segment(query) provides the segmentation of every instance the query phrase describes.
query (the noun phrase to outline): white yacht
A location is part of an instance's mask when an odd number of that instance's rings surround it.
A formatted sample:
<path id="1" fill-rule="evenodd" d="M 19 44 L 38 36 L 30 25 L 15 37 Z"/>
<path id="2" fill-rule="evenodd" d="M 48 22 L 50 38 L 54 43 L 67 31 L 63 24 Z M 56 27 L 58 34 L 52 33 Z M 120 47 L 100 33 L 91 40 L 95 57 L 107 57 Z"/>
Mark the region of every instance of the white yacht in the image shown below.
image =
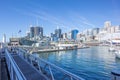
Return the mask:
<path id="1" fill-rule="evenodd" d="M 116 51 L 114 47 L 110 47 L 109 50 L 111 52 L 115 52 Z"/>
<path id="2" fill-rule="evenodd" d="M 119 58 L 120 58 L 120 50 L 116 50 L 115 53 L 116 57 Z"/>

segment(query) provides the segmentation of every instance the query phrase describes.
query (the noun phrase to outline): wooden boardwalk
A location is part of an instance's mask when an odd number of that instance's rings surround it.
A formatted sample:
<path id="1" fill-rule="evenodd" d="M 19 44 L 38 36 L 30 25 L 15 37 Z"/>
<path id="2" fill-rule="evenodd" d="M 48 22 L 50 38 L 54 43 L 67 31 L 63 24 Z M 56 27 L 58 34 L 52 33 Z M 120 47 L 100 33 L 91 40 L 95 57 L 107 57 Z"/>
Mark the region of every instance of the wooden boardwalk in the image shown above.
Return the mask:
<path id="1" fill-rule="evenodd" d="M 32 66 L 26 61 L 23 59 L 18 55 L 14 55 L 13 57 L 18 66 L 23 74 L 27 80 L 48 80 L 44 75 L 39 72 Z"/>

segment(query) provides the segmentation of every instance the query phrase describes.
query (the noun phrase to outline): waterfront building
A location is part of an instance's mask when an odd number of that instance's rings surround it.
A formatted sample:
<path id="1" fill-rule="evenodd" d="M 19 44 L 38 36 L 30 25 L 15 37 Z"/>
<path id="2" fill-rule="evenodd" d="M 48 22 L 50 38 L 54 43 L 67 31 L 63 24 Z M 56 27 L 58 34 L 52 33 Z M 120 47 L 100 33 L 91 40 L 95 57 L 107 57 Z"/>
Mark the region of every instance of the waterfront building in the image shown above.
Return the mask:
<path id="1" fill-rule="evenodd" d="M 63 39 L 67 39 L 67 33 L 63 33 Z"/>
<path id="2" fill-rule="evenodd" d="M 111 21 L 106 21 L 104 24 L 104 28 L 106 29 L 110 27 L 111 27 Z"/>
<path id="3" fill-rule="evenodd" d="M 111 28 L 111 31 L 107 33 L 115 33 L 115 27 L 113 25 Z"/>
<path id="4" fill-rule="evenodd" d="M 78 30 L 74 29 L 76 30 L 72 30 L 71 33 L 71 38 L 75 40 L 76 40 L 77 36 Z"/>
<path id="5" fill-rule="evenodd" d="M 6 43 L 6 35 L 4 33 L 3 38 L 3 43 Z"/>
<path id="6" fill-rule="evenodd" d="M 80 33 L 78 33 L 77 36 L 77 40 L 80 40 L 82 34 Z"/>
<path id="7" fill-rule="evenodd" d="M 120 25 L 118 26 L 115 27 L 115 32 L 120 32 Z"/>
<path id="8" fill-rule="evenodd" d="M 26 34 L 27 35 L 26 38 L 29 39 L 30 37 L 30 31 L 27 31 Z"/>
<path id="9" fill-rule="evenodd" d="M 87 36 L 92 36 L 92 32 L 93 34 L 92 29 L 88 29 L 83 32 L 87 38 Z"/>
<path id="10" fill-rule="evenodd" d="M 34 27 L 30 27 L 30 38 L 33 38 L 34 36 Z"/>
<path id="11" fill-rule="evenodd" d="M 59 40 L 60 40 L 61 36 L 61 34 L 62 30 L 60 29 L 55 29 L 55 32 L 53 33 L 51 33 L 51 41 L 55 41 L 55 42 Z"/>
<path id="12" fill-rule="evenodd" d="M 95 36 L 99 33 L 100 29 L 98 28 L 93 28 L 92 31 L 92 35 Z"/>
<path id="13" fill-rule="evenodd" d="M 104 24 L 104 29 L 109 33 L 111 33 L 111 28 L 112 26 L 111 21 L 106 21 Z"/>
<path id="14" fill-rule="evenodd" d="M 58 40 L 58 38 L 56 34 L 51 33 L 51 41 L 53 41 L 57 42 Z"/>
<path id="15" fill-rule="evenodd" d="M 34 27 L 34 36 L 41 36 L 42 38 L 43 34 L 43 28 L 41 27 Z"/>
<path id="16" fill-rule="evenodd" d="M 57 38 L 61 38 L 61 34 L 62 30 L 60 29 L 55 29 L 55 34 Z"/>
<path id="17" fill-rule="evenodd" d="M 71 35 L 73 34 L 70 32 L 67 33 L 67 37 L 70 41 L 72 39 Z"/>
<path id="18" fill-rule="evenodd" d="M 20 38 L 10 38 L 10 43 L 9 44 L 13 46 L 20 45 Z"/>
<path id="19" fill-rule="evenodd" d="M 43 37 L 43 28 L 38 26 L 34 27 L 30 27 L 30 38 L 37 37 L 35 36 Z"/>
<path id="20" fill-rule="evenodd" d="M 78 33 L 77 36 L 77 41 L 84 42 L 85 40 L 85 35 L 82 33 Z"/>
<path id="21" fill-rule="evenodd" d="M 114 27 L 110 27 L 108 28 L 107 29 L 107 33 L 111 33 L 111 29 L 113 29 L 114 32 Z"/>

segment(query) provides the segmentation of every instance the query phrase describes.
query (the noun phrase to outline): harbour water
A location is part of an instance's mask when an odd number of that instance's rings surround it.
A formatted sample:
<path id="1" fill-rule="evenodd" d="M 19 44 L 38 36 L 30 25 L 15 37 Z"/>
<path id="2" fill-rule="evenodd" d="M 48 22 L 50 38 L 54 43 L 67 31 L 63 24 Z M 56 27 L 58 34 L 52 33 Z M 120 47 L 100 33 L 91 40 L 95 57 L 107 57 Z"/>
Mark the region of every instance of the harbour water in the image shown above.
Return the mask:
<path id="1" fill-rule="evenodd" d="M 111 76 L 111 71 L 115 69 L 119 69 L 120 67 L 120 60 L 116 58 L 115 59 L 115 54 L 111 52 L 108 52 L 108 47 L 99 46 L 95 47 L 97 46 L 93 47 L 92 47 L 84 49 L 73 50 L 65 51 L 53 52 L 43 53 L 39 53 L 39 56 L 44 59 L 58 66 L 63 68 L 64 69 L 73 73 L 85 79 L 86 80 L 110 80 Z"/>

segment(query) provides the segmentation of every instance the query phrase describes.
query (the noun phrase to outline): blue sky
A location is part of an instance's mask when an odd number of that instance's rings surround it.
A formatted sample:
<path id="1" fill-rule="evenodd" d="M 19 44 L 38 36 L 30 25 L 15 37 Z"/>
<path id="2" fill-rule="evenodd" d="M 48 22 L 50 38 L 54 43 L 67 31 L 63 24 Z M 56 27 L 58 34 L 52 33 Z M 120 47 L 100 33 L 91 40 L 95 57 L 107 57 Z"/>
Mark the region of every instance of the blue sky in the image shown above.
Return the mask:
<path id="1" fill-rule="evenodd" d="M 24 36 L 26 35 L 26 31 L 28 30 L 30 25 L 36 26 L 38 20 L 38 25 L 43 27 L 44 29 L 44 33 L 45 35 L 49 35 L 52 32 L 58 27 L 59 27 L 64 31 L 62 32 L 67 32 L 74 28 L 79 30 L 80 31 L 91 28 L 98 27 L 103 27 L 104 22 L 108 20 L 112 22 L 113 25 L 120 25 L 120 0 L 0 0 L 0 33 L 0 42 L 2 39 L 2 37 L 4 33 L 6 34 L 7 38 L 14 36 Z M 18 32 L 20 29 L 22 33 L 18 34 Z"/>

